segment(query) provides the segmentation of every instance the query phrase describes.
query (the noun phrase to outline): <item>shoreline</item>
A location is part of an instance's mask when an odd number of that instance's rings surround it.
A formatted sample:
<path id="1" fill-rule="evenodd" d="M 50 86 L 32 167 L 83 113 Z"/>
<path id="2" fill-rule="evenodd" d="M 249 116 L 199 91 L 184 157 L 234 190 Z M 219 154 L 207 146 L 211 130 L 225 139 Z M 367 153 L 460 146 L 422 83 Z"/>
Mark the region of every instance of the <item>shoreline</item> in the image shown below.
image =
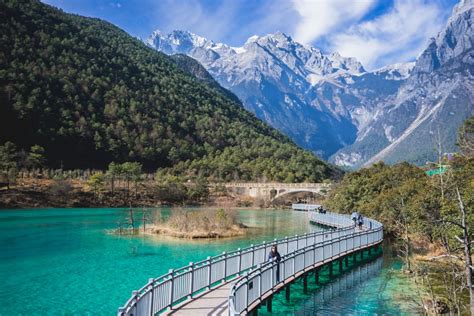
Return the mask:
<path id="1" fill-rule="evenodd" d="M 245 204 L 241 199 L 230 196 L 225 197 L 210 195 L 207 200 L 199 201 L 186 200 L 180 201 L 159 200 L 153 193 L 153 188 L 148 186 L 141 187 L 137 194 L 122 190 L 118 190 L 113 194 L 107 191 L 98 195 L 91 191 L 81 181 L 72 181 L 70 191 L 57 193 L 51 192 L 50 186 L 52 181 L 42 181 L 28 182 L 23 182 L 8 189 L 5 188 L 0 190 L 0 209 L 23 209 L 46 208 L 127 208 L 131 206 L 137 208 L 174 207 L 208 207 L 217 206 L 223 203 L 233 207 L 249 207 L 252 205 Z"/>
<path id="2" fill-rule="evenodd" d="M 94 192 L 81 180 L 69 180 L 69 187 L 54 187 L 54 180 L 36 179 L 23 179 L 9 189 L 4 188 L 0 190 L 0 209 L 22 209 L 45 208 L 127 208 L 131 206 L 135 208 L 180 207 L 221 207 L 225 204 L 227 207 L 252 208 L 279 208 L 271 205 L 262 205 L 253 199 L 246 196 L 236 196 L 232 194 L 223 195 L 215 192 L 210 192 L 209 196 L 200 200 L 196 200 L 186 199 L 178 201 L 173 201 L 172 197 L 160 199 L 155 193 L 153 183 L 145 183 L 140 186 L 137 191 L 132 190 L 128 191 L 122 188 L 117 188 L 113 194 L 108 190 L 98 193 Z"/>

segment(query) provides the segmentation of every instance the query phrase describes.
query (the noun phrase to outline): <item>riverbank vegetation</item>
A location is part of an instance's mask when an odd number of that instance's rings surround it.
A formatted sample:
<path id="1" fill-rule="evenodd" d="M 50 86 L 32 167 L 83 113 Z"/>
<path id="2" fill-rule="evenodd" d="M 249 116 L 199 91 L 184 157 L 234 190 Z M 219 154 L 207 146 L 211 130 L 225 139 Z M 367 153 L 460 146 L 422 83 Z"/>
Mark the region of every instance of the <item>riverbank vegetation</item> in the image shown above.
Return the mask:
<path id="1" fill-rule="evenodd" d="M 419 167 L 404 163 L 391 166 L 381 163 L 346 175 L 340 183 L 331 193 L 326 203 L 329 208 L 347 213 L 357 210 L 366 216 L 381 220 L 384 224 L 387 233 L 397 239 L 401 246 L 401 253 L 407 271 L 414 272 L 422 279 L 427 287 L 433 289 L 434 283 L 438 289 L 445 288 L 440 298 L 434 298 L 441 292 L 427 291 L 433 299 L 442 299 L 453 313 L 474 313 L 474 290 L 472 286 L 472 254 L 471 247 L 473 239 L 474 227 L 474 118 L 469 118 L 459 132 L 458 141 L 461 152 L 456 155 L 439 156 L 438 162 L 432 164 L 433 170 L 430 177 Z M 434 267 L 433 262 L 439 262 L 449 273 L 444 275 L 440 285 L 440 275 Z M 437 276 L 437 282 L 425 276 Z M 442 152 L 441 144 L 438 143 L 439 152 Z"/>
<path id="2" fill-rule="evenodd" d="M 211 187 L 206 179 L 202 178 L 191 179 L 182 177 L 142 173 L 140 163 L 128 163 L 121 164 L 111 164 L 107 172 L 95 170 L 71 170 L 67 171 L 46 169 L 38 169 L 30 171 L 22 170 L 11 177 L 8 185 L 0 189 L 0 207 L 9 208 L 42 207 L 77 207 L 81 206 L 92 207 L 96 206 L 115 207 L 126 207 L 131 204 L 135 206 L 156 206 L 165 204 L 182 205 L 196 205 L 212 203 L 217 199 L 233 199 L 232 195 L 223 187 Z"/>

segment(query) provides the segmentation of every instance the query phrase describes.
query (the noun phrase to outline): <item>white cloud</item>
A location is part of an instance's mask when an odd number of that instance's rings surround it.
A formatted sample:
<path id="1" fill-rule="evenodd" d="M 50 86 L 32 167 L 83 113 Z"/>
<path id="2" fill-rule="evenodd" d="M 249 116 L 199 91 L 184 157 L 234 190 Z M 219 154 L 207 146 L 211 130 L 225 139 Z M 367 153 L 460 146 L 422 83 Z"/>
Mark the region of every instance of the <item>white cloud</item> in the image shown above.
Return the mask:
<path id="1" fill-rule="evenodd" d="M 123 5 L 119 2 L 110 2 L 109 5 L 115 8 L 121 8 L 122 6 Z"/>
<path id="2" fill-rule="evenodd" d="M 371 8 L 374 4 L 376 0 L 293 0 L 294 9 L 299 13 L 300 19 L 295 28 L 295 39 L 300 42 L 308 44 L 314 41 L 320 37 L 327 34 L 335 29 L 347 24 L 358 20 L 364 16 Z"/>
<path id="3" fill-rule="evenodd" d="M 371 69 L 395 62 L 401 62 L 411 60 L 422 52 L 430 38 L 440 31 L 445 20 L 446 13 L 437 3 L 420 0 L 395 0 L 393 8 L 384 14 L 372 20 L 353 25 L 346 31 L 329 36 L 331 48 L 345 56 L 353 56 L 362 62 L 367 68 Z"/>
<path id="4" fill-rule="evenodd" d="M 212 5 L 201 0 L 148 0 L 154 7 L 156 25 L 152 27 L 167 32 L 178 29 L 187 30 L 215 41 L 221 41 L 227 44 L 235 46 L 242 45 L 248 37 L 255 34 L 262 35 L 280 30 L 288 33 L 292 28 L 292 22 L 298 17 L 291 3 L 286 0 L 261 0 L 257 2 L 236 1 L 232 0 L 215 1 Z"/>

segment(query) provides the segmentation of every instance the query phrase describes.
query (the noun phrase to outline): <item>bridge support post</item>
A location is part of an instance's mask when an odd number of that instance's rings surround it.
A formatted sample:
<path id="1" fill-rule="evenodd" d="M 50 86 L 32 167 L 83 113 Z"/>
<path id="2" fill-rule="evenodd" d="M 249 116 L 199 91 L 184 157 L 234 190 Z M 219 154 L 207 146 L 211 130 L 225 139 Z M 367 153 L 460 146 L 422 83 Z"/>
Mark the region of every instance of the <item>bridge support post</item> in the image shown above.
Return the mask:
<path id="1" fill-rule="evenodd" d="M 251 313 L 252 315 L 253 316 L 258 316 L 258 307 L 257 307 L 253 309 Z"/>
<path id="2" fill-rule="evenodd" d="M 318 267 L 315 271 L 315 283 L 318 284 L 319 284 L 319 269 Z"/>
<path id="3" fill-rule="evenodd" d="M 268 312 L 272 312 L 272 302 L 273 296 L 270 296 L 267 300 L 267 310 Z"/>
<path id="4" fill-rule="evenodd" d="M 303 276 L 303 293 L 306 294 L 308 293 L 307 276 L 305 273 Z"/>
<path id="5" fill-rule="evenodd" d="M 342 272 L 343 270 L 343 258 L 341 258 L 337 261 L 339 261 L 339 272 Z"/>
<path id="6" fill-rule="evenodd" d="M 362 248 L 360 252 L 360 256 L 361 262 L 363 259 L 363 254 L 364 250 Z"/>
<path id="7" fill-rule="evenodd" d="M 290 299 L 290 285 L 287 285 L 285 291 L 285 296 L 287 301 L 291 300 Z"/>
<path id="8" fill-rule="evenodd" d="M 349 262 L 348 257 L 346 254 L 345 259 L 344 257 L 346 267 L 350 266 L 349 265 Z"/>
<path id="9" fill-rule="evenodd" d="M 329 265 L 329 276 L 332 277 L 333 277 L 333 262 L 330 262 Z"/>
<path id="10" fill-rule="evenodd" d="M 353 253 L 353 260 L 355 264 L 357 261 L 357 251 Z"/>

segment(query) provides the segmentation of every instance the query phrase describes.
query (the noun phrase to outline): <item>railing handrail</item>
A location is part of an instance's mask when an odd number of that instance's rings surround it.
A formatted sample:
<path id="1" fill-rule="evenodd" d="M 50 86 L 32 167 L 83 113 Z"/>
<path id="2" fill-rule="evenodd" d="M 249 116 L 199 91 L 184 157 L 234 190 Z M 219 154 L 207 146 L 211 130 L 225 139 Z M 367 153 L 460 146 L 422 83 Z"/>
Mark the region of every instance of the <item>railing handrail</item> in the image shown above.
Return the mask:
<path id="1" fill-rule="evenodd" d="M 246 275 L 241 277 L 232 285 L 228 300 L 228 309 L 229 315 L 238 315 L 245 311 L 258 299 L 273 289 L 277 285 L 283 282 L 287 277 L 284 270 L 284 278 L 273 285 L 275 279 L 273 278 L 275 266 L 277 266 L 276 273 L 280 273 L 279 267 L 284 266 L 288 261 L 293 260 L 293 270 L 290 276 L 294 276 L 308 268 L 308 266 L 312 266 L 326 262 L 324 255 L 324 246 L 338 244 L 339 251 L 333 254 L 333 249 L 331 248 L 330 262 L 335 256 L 339 256 L 355 249 L 354 243 L 355 237 L 367 236 L 365 245 L 363 245 L 360 237 L 358 247 L 367 246 L 374 243 L 380 243 L 383 239 L 383 225 L 377 221 L 370 219 L 366 219 L 367 225 L 365 225 L 365 230 L 358 231 L 354 229 L 352 221 L 348 215 L 344 215 L 332 213 L 321 214 L 323 213 L 310 212 L 311 220 L 325 224 L 335 224 L 330 220 L 339 219 L 345 219 L 346 226 L 336 230 L 338 234 L 335 238 L 331 238 L 327 240 L 323 240 L 282 256 L 280 263 L 271 262 L 267 262 L 260 265 L 255 269 L 250 270 Z M 251 281 L 257 279 L 261 282 L 258 287 L 258 295 L 253 300 L 249 300 L 249 286 L 246 285 Z M 268 276 L 268 272 L 266 280 L 271 282 L 272 286 L 264 291 L 261 290 L 263 274 L 271 269 L 269 280 Z M 236 302 L 239 292 L 242 287 L 245 291 L 245 301 L 244 305 L 237 307 Z M 304 264 L 299 270 L 295 271 L 295 258 L 302 253 Z M 306 254 L 312 250 L 314 258 L 313 262 L 306 263 Z M 316 249 L 323 249 L 322 259 L 316 262 Z M 352 240 L 352 248 L 347 250 L 347 240 Z M 341 251 L 340 243 L 345 240 L 346 249 Z M 375 237 L 369 244 L 369 234 L 374 235 Z M 353 231 L 349 234 L 344 234 L 349 230 Z"/>
<path id="2" fill-rule="evenodd" d="M 313 204 L 297 203 L 293 203 L 292 205 L 292 209 L 297 210 L 315 210 L 322 206 L 319 204 Z"/>
<path id="3" fill-rule="evenodd" d="M 186 296 L 190 297 L 206 288 L 211 288 L 226 280 L 230 277 L 240 274 L 254 268 L 260 263 L 265 262 L 266 251 L 264 251 L 263 258 L 260 262 L 255 262 L 254 257 L 256 253 L 269 247 L 273 244 L 279 245 L 286 244 L 286 251 L 290 247 L 290 243 L 296 242 L 296 250 L 300 249 L 300 241 L 305 241 L 305 247 L 309 238 L 316 240 L 317 236 L 328 234 L 328 231 L 321 232 L 315 232 L 278 239 L 274 239 L 270 244 L 265 241 L 258 245 L 252 245 L 245 248 L 223 253 L 177 269 L 171 270 L 167 273 L 155 278 L 148 280 L 150 281 L 137 291 L 133 291 L 130 298 L 123 307 L 119 308 L 118 315 L 140 315 L 140 313 L 132 312 L 133 309 L 139 309 L 139 304 L 145 297 L 147 301 L 143 303 L 144 308 L 149 309 L 155 313 L 163 311 L 180 301 Z M 191 273 L 191 285 L 189 291 L 183 292 L 180 298 L 173 298 L 173 282 L 180 276 Z M 228 270 L 225 266 L 223 271 L 216 271 L 217 278 L 213 280 L 211 273 L 213 267 L 223 262 L 225 263 L 230 259 L 236 258 L 239 257 L 239 269 L 231 273 L 227 273 Z M 168 291 L 171 292 L 168 299 L 158 307 L 155 308 L 156 302 L 153 302 L 154 292 L 160 286 L 164 287 L 166 282 L 171 282 Z M 208 282 L 204 283 L 200 287 L 196 288 L 192 285 L 194 280 L 194 270 L 202 269 L 206 269 L 207 267 L 209 271 Z M 251 253 L 253 262 L 250 266 L 243 268 L 241 266 L 242 257 Z M 150 293 L 152 298 L 150 303 L 148 297 Z M 351 223 L 344 218 L 348 225 Z M 353 229 L 348 227 L 341 230 Z M 222 270 L 222 268 L 216 267 L 217 270 Z"/>

